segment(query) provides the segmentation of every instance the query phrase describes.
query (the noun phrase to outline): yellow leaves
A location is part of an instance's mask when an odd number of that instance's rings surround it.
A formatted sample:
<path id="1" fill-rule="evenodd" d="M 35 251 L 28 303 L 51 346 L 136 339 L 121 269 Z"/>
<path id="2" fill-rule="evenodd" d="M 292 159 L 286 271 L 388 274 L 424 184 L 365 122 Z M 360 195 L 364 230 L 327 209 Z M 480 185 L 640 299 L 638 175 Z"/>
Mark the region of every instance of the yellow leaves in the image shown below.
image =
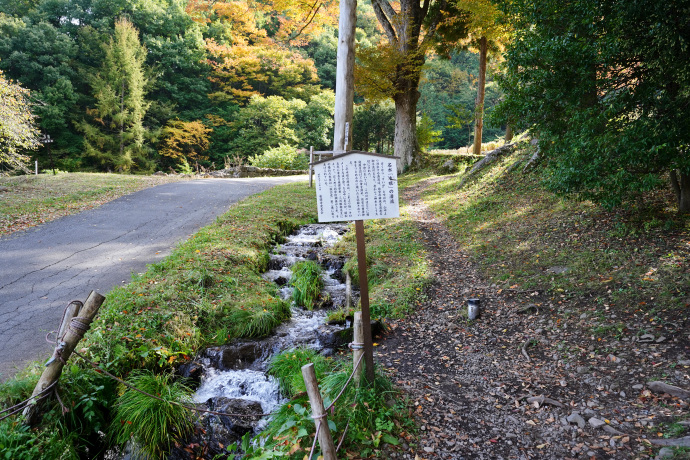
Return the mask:
<path id="1" fill-rule="evenodd" d="M 164 139 L 159 150 L 160 154 L 174 158 L 184 157 L 192 160 L 205 158 L 202 154 L 207 150 L 210 144 L 209 136 L 213 129 L 207 127 L 199 120 L 188 122 L 177 120 L 170 120 L 163 130 Z"/>
<path id="2" fill-rule="evenodd" d="M 292 445 L 288 453 L 290 455 L 292 455 L 301 449 L 301 447 L 299 443 L 296 443 Z"/>

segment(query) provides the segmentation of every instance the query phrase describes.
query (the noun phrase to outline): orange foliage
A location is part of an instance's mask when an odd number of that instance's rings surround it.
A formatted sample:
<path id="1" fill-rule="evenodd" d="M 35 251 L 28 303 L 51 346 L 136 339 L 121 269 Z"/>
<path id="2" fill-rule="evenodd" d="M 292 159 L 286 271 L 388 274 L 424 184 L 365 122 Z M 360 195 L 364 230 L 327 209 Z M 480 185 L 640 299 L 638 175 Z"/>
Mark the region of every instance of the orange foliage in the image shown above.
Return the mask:
<path id="1" fill-rule="evenodd" d="M 226 46 L 209 39 L 206 46 L 212 58 L 209 62 L 213 70 L 211 80 L 215 87 L 215 91 L 209 95 L 215 101 L 231 101 L 241 104 L 246 103 L 253 94 L 266 96 L 275 95 L 290 99 L 295 98 L 306 99 L 318 91 L 317 85 L 318 81 L 316 69 L 312 61 L 303 57 L 299 53 L 274 45 L 263 44 Z"/>

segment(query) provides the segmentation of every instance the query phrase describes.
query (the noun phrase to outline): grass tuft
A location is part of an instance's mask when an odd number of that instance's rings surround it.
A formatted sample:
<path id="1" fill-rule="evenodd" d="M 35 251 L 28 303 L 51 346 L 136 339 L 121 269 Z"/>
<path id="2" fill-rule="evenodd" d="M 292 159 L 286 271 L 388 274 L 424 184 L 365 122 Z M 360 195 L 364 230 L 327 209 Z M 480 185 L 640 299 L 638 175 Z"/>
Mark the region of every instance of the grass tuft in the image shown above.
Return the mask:
<path id="1" fill-rule="evenodd" d="M 191 403 L 191 391 L 181 383 L 173 381 L 170 374 L 155 375 L 147 371 L 135 371 L 127 381 L 131 385 L 150 394 L 158 396 L 162 401 L 155 399 L 133 390 L 127 389 L 118 400 L 114 419 L 111 426 L 111 434 L 119 445 L 124 445 L 131 440 L 135 449 L 140 456 L 151 458 L 164 458 L 174 442 L 182 439 L 191 432 L 194 427 L 190 411 L 183 407 L 170 403 Z"/>
<path id="2" fill-rule="evenodd" d="M 312 260 L 296 262 L 291 268 L 292 274 L 290 281 L 290 285 L 294 288 L 293 293 L 293 299 L 296 305 L 312 310 L 317 299 L 323 287 L 323 281 L 321 277 L 323 271 L 320 265 Z"/>

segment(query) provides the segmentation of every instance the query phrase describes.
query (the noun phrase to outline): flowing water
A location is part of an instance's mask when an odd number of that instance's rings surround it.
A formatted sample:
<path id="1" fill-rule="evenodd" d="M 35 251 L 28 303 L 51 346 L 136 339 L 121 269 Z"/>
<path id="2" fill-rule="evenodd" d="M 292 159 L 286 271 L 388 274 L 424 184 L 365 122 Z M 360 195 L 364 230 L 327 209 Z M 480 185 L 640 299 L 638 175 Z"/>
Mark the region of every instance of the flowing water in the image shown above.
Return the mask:
<path id="1" fill-rule="evenodd" d="M 266 374 L 268 363 L 274 354 L 300 346 L 311 347 L 325 354 L 332 353 L 336 347 L 344 345 L 333 338 L 347 326 L 326 324 L 327 311 L 322 309 L 310 311 L 292 305 L 292 319 L 277 327 L 270 337 L 256 341 L 240 341 L 230 345 L 208 349 L 197 361 L 203 364 L 201 383 L 193 398 L 195 402 L 210 407 L 219 407 L 219 401 L 224 404 L 228 402 L 251 404 L 263 413 L 268 413 L 276 409 L 282 402 L 277 380 Z M 346 303 L 346 287 L 342 270 L 345 260 L 341 257 L 326 255 L 325 250 L 335 244 L 349 228 L 344 224 L 313 224 L 301 227 L 296 233 L 287 237 L 285 242 L 274 249 L 265 278 L 278 284 L 280 296 L 286 300 L 291 298 L 293 289 L 289 285 L 291 274 L 290 267 L 300 260 L 315 260 L 323 266 L 324 291 L 330 299 L 328 308 L 337 309 Z M 251 428 L 255 435 L 265 427 L 266 419 L 252 424 Z M 221 420 L 213 420 L 205 426 L 219 428 Z M 225 439 L 220 443 L 227 445 L 237 439 Z M 211 440 L 222 437 L 220 432 L 210 436 Z M 227 422 L 221 432 L 229 431 Z"/>

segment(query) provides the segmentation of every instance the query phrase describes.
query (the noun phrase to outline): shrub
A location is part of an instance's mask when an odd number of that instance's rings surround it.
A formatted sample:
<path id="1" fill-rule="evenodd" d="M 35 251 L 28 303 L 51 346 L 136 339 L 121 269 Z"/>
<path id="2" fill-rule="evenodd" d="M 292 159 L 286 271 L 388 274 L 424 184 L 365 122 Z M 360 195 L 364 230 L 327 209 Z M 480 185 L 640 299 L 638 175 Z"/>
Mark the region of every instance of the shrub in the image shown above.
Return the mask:
<path id="1" fill-rule="evenodd" d="M 263 154 L 250 157 L 249 160 L 252 165 L 257 167 L 270 168 L 289 170 L 304 170 L 308 168 L 308 156 L 298 152 L 296 148 L 285 144 L 281 144 L 277 147 L 266 150 Z"/>

